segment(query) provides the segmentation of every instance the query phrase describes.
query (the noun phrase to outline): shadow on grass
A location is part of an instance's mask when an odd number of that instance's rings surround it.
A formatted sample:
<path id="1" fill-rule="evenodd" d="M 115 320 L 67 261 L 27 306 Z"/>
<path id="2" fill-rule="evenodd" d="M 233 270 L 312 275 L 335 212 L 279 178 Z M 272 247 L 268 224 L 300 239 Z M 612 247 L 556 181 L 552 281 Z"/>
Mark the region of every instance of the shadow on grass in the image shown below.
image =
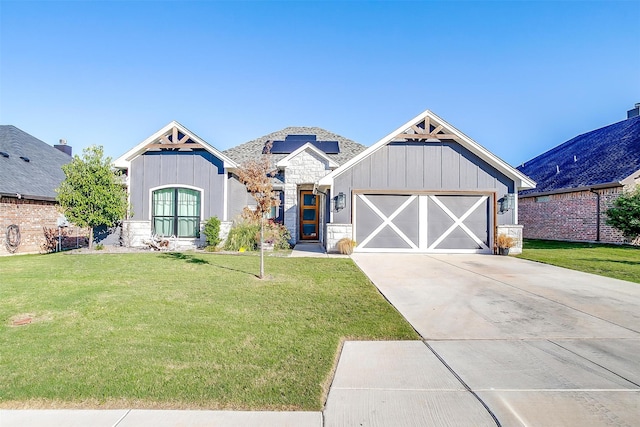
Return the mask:
<path id="1" fill-rule="evenodd" d="M 631 266 L 640 266 L 640 261 L 625 260 L 613 259 L 607 258 L 609 259 L 589 258 L 576 258 L 577 261 L 593 262 L 612 263 L 616 263 L 623 264 Z"/>
<path id="2" fill-rule="evenodd" d="M 212 264 L 207 260 L 195 256 L 190 254 L 186 254 L 179 252 L 166 252 L 161 255 L 161 257 L 174 260 L 187 262 L 187 263 L 203 265 L 205 264 L 217 268 L 231 271 L 249 275 L 258 278 L 260 277 L 257 274 L 246 271 L 217 264 Z"/>
<path id="3" fill-rule="evenodd" d="M 168 252 L 161 255 L 164 258 L 176 260 L 180 260 L 184 261 L 188 263 L 197 264 L 209 264 L 209 262 L 200 258 L 197 258 L 192 255 L 182 253 L 178 252 Z"/>

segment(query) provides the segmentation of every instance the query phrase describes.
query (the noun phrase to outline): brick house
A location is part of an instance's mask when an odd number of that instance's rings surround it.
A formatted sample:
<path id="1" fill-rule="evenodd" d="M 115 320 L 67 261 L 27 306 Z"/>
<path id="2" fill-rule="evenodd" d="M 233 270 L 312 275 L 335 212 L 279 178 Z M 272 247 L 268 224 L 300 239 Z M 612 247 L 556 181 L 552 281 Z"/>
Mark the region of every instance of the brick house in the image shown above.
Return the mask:
<path id="1" fill-rule="evenodd" d="M 55 190 L 65 177 L 61 167 L 71 161 L 71 148 L 65 144 L 51 146 L 12 125 L 0 125 L 0 256 L 16 253 L 38 253 L 45 241 L 43 227 L 56 228 L 60 217 L 55 200 L 56 195 Z"/>
<path id="2" fill-rule="evenodd" d="M 624 190 L 636 186 L 640 177 L 640 104 L 636 104 L 635 108 L 627 112 L 627 119 L 578 136 L 522 164 L 518 169 L 538 183 L 534 190 L 522 191 L 519 195 L 519 220 L 524 226 L 524 238 L 576 241 L 594 241 L 608 243 L 624 243 L 624 238 L 620 232 L 606 224 L 606 211 Z"/>

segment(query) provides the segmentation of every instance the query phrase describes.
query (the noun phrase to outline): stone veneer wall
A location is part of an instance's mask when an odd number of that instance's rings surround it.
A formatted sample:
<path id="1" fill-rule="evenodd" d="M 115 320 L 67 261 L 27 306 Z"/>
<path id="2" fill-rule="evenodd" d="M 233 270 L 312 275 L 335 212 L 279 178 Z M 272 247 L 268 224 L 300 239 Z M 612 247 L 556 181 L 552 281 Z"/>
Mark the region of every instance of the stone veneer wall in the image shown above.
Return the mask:
<path id="1" fill-rule="evenodd" d="M 512 254 L 521 254 L 523 246 L 523 225 L 497 225 L 497 235 L 504 234 L 508 236 L 513 238 L 516 242 L 514 247 L 510 248 L 509 253 Z"/>
<path id="2" fill-rule="evenodd" d="M 290 160 L 285 170 L 285 183 L 283 187 L 284 195 L 284 223 L 291 235 L 293 244 L 298 241 L 298 190 L 300 185 L 307 184 L 312 190 L 312 184 L 329 173 L 330 169 L 327 161 L 312 151 L 305 150 Z M 318 232 L 321 233 L 322 227 L 322 223 L 320 223 Z M 319 214 L 322 216 L 323 208 L 321 205 Z"/>
<path id="3" fill-rule="evenodd" d="M 341 224 L 327 223 L 326 226 L 326 246 L 325 248 L 326 252 L 337 253 L 338 251 L 337 246 L 337 242 L 341 239 L 345 237 L 352 238 L 352 224 Z"/>
<path id="4" fill-rule="evenodd" d="M 597 241 L 597 210 L 600 209 L 600 241 L 604 243 L 624 243 L 625 239 L 621 232 L 606 224 L 606 211 L 622 193 L 622 186 L 604 189 L 596 190 L 600 195 L 600 206 L 597 206 L 597 195 L 587 190 L 541 196 L 523 197 L 519 199 L 519 223 L 524 225 L 524 237 L 535 239 L 579 241 Z"/>
<path id="5" fill-rule="evenodd" d="M 150 239 L 152 233 L 151 226 L 151 221 L 144 221 L 124 220 L 122 228 L 122 241 L 124 246 L 131 247 L 146 247 L 145 241 Z M 196 239 L 181 238 L 181 239 L 172 239 L 175 249 L 182 249 L 187 250 L 206 246 L 206 237 L 203 232 L 206 221 L 201 221 L 200 226 L 200 238 Z M 221 221 L 220 226 L 220 238 L 222 242 L 226 239 L 232 226 L 232 221 Z"/>

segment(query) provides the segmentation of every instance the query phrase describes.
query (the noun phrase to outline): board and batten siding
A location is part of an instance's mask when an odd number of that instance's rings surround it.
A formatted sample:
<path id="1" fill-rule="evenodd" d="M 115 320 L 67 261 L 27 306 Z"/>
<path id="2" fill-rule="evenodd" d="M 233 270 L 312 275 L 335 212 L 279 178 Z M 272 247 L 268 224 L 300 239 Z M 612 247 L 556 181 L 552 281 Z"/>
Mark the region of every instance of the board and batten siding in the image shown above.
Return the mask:
<path id="1" fill-rule="evenodd" d="M 148 152 L 134 159 L 131 164 L 130 189 L 130 198 L 134 215 L 132 220 L 151 220 L 150 205 L 150 190 L 157 187 L 168 186 L 178 187 L 183 186 L 196 187 L 202 189 L 202 195 L 201 200 L 203 216 L 202 221 L 214 215 L 222 220 L 224 212 L 224 188 L 226 176 L 222 161 L 209 152 L 203 151 L 194 151 L 190 152 Z"/>
<path id="2" fill-rule="evenodd" d="M 514 193 L 515 183 L 502 173 L 458 143 L 452 142 L 430 143 L 392 142 L 366 157 L 335 178 L 333 189 L 333 195 L 343 192 L 350 199 L 353 191 L 395 191 L 406 194 L 415 191 L 433 192 L 464 191 L 496 192 L 498 199 L 507 193 Z M 333 213 L 333 223 L 351 223 L 351 204 L 349 200 L 345 209 Z M 510 215 L 498 215 L 498 223 L 511 223 L 512 219 Z"/>
<path id="3" fill-rule="evenodd" d="M 227 221 L 233 221 L 239 217 L 243 210 L 252 200 L 255 205 L 255 202 L 252 196 L 248 193 L 245 185 L 240 182 L 236 176 L 229 174 L 230 175 L 227 182 L 228 188 L 227 201 L 228 199 L 228 214 Z"/>

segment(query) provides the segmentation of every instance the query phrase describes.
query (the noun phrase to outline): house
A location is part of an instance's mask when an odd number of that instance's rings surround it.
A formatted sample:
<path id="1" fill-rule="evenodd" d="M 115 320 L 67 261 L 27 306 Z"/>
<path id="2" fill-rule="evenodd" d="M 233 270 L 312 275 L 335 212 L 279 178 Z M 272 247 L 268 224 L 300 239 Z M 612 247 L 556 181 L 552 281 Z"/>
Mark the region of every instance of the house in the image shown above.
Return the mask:
<path id="1" fill-rule="evenodd" d="M 606 225 L 606 211 L 626 188 L 634 187 L 640 178 L 640 104 L 636 104 L 635 108 L 627 112 L 627 119 L 580 135 L 522 164 L 518 169 L 538 182 L 537 189 L 520 192 L 520 221 L 525 227 L 524 236 L 528 238 L 576 241 L 596 241 L 610 243 L 624 243 L 624 237 L 618 230 Z"/>
<path id="2" fill-rule="evenodd" d="M 335 251 L 337 241 L 345 236 L 357 241 L 356 251 L 365 252 L 463 253 L 493 253 L 497 232 L 514 236 L 520 243 L 512 252 L 521 252 L 522 229 L 518 222 L 517 191 L 535 187 L 535 182 L 494 155 L 428 109 L 401 126 L 318 181 L 317 193 L 326 195 L 328 211 L 324 244 L 328 251 Z"/>
<path id="3" fill-rule="evenodd" d="M 311 127 L 290 127 L 261 137 L 222 152 L 218 150 L 179 123 L 173 121 L 137 145 L 114 161 L 114 166 L 124 172 L 133 216 L 123 223 L 122 233 L 126 243 L 132 246 L 142 246 L 151 235 L 175 236 L 177 247 L 201 246 L 205 243 L 201 231 L 208 217 L 217 216 L 221 221 L 221 236 L 225 237 L 233 222 L 253 200 L 238 179 L 236 172 L 243 163 L 261 158 L 268 140 L 272 143 L 271 156 L 277 173 L 274 179 L 274 190 L 280 195 L 281 205 L 272 218 L 285 224 L 290 231 L 293 243 L 300 241 L 320 241 L 323 236 L 324 211 L 320 210 L 321 205 L 312 193 L 317 180 L 365 149 L 365 147 L 348 139 L 319 128 Z M 302 203 L 306 208 L 299 208 Z"/>
<path id="4" fill-rule="evenodd" d="M 124 241 L 136 247 L 153 234 L 175 237 L 177 246 L 203 245 L 201 230 L 208 217 L 217 216 L 221 221 L 221 235 L 225 237 L 233 221 L 252 200 L 236 175 L 238 168 L 247 161 L 259 159 L 271 143 L 270 155 L 275 169 L 274 190 L 280 194 L 281 206 L 271 216 L 289 229 L 293 242 L 319 242 L 329 251 L 335 251 L 337 241 L 344 236 L 357 240 L 357 251 L 459 252 L 493 253 L 497 230 L 521 240 L 522 230 L 517 221 L 517 191 L 536 186 L 533 181 L 507 164 L 430 111 L 425 111 L 369 148 L 341 136 L 316 127 L 289 127 L 221 152 L 175 121 L 169 124 L 137 145 L 115 161 L 115 166 L 125 172 L 133 216 L 123 223 Z"/>
<path id="5" fill-rule="evenodd" d="M 60 167 L 72 161 L 71 148 L 62 139 L 60 144 L 53 147 L 12 125 L 0 125 L 0 132 L 0 255 L 19 253 L 36 253 L 42 250 L 45 239 L 43 228 L 57 228 L 61 217 L 57 207 L 55 190 L 66 177 Z"/>

